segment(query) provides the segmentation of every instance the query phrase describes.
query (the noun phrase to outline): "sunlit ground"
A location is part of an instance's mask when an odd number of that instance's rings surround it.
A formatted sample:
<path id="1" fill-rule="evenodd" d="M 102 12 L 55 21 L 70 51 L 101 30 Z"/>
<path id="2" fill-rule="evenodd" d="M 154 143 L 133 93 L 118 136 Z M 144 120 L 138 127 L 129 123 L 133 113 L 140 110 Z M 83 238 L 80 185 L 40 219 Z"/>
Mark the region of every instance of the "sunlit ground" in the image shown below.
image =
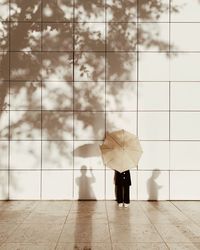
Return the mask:
<path id="1" fill-rule="evenodd" d="M 199 212 L 200 206 L 200 202 L 196 201 L 170 201 L 155 202 L 139 201 L 141 202 L 132 201 L 129 208 L 119 208 L 114 201 L 13 201 L 1 201 L 0 206 L 0 249 L 25 250 L 30 249 L 44 250 L 48 249 L 65 249 L 69 250 L 76 249 L 98 249 L 130 250 L 139 249 L 179 249 L 200 249 L 200 217 Z"/>

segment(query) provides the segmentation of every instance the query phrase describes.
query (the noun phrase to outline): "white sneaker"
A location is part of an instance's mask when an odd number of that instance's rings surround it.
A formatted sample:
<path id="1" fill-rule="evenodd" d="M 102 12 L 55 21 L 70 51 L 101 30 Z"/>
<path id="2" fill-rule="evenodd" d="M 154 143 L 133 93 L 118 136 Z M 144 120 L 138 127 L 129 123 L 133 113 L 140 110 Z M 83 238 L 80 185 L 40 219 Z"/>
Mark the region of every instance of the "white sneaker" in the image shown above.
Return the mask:
<path id="1" fill-rule="evenodd" d="M 124 202 L 124 206 L 125 208 L 129 207 L 129 204 L 125 203 Z"/>
<path id="2" fill-rule="evenodd" d="M 119 203 L 118 205 L 121 209 L 123 207 L 123 203 Z"/>

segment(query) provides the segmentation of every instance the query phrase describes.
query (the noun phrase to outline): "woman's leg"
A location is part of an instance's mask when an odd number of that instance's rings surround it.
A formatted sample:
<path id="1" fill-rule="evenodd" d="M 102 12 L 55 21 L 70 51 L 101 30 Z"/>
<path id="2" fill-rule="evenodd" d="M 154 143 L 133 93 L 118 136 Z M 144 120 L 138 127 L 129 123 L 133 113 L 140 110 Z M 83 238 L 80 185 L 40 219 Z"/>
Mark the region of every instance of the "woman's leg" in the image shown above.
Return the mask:
<path id="1" fill-rule="evenodd" d="M 119 203 L 123 203 L 123 186 L 119 185 L 116 186 L 117 192 L 117 202 Z"/>
<path id="2" fill-rule="evenodd" d="M 125 185 L 124 188 L 124 203 L 129 204 L 130 202 L 130 190 L 129 192 L 130 186 L 129 185 Z"/>

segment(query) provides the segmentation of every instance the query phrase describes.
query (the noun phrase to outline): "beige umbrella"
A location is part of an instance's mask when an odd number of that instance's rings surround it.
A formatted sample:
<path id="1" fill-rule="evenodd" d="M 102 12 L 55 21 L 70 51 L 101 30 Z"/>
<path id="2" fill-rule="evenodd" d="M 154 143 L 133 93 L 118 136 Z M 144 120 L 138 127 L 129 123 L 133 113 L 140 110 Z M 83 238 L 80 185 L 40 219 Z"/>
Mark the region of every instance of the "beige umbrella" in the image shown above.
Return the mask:
<path id="1" fill-rule="evenodd" d="M 112 169 L 116 170 L 120 172 L 123 172 L 131 168 L 136 168 L 143 151 L 142 150 L 139 140 L 137 136 L 124 130 L 120 130 L 110 133 L 106 133 L 106 137 L 103 143 L 100 147 L 104 164 Z"/>

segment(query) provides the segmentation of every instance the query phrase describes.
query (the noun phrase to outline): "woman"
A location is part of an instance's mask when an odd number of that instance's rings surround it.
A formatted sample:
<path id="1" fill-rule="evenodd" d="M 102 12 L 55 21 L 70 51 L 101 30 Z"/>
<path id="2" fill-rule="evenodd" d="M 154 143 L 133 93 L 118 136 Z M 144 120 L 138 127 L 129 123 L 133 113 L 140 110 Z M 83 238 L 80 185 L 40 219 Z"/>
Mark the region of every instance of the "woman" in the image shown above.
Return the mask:
<path id="1" fill-rule="evenodd" d="M 123 203 L 125 207 L 128 207 L 130 202 L 130 191 L 129 191 L 131 184 L 131 180 L 130 171 L 128 170 L 121 173 L 117 171 L 115 171 L 115 178 L 116 192 L 117 200 L 119 207 L 123 207 Z"/>

